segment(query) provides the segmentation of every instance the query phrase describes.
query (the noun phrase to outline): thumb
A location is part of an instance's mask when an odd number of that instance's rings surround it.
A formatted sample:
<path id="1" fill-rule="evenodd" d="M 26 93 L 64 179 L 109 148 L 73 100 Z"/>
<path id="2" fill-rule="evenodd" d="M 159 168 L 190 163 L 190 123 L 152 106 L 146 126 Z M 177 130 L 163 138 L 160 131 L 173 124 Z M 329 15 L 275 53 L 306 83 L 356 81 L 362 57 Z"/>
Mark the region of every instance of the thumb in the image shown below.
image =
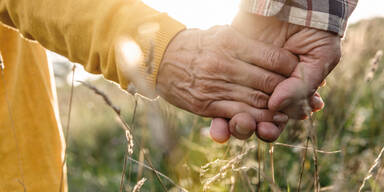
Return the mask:
<path id="1" fill-rule="evenodd" d="M 329 33 L 312 29 L 308 29 L 298 33 L 291 37 L 287 42 L 284 48 L 295 54 L 299 55 L 300 61 L 289 78 L 279 84 L 270 98 L 268 105 L 270 110 L 276 111 L 280 111 L 299 102 L 307 99 L 314 95 L 315 92 L 329 73 L 337 64 L 340 58 L 340 38 L 336 35 Z"/>

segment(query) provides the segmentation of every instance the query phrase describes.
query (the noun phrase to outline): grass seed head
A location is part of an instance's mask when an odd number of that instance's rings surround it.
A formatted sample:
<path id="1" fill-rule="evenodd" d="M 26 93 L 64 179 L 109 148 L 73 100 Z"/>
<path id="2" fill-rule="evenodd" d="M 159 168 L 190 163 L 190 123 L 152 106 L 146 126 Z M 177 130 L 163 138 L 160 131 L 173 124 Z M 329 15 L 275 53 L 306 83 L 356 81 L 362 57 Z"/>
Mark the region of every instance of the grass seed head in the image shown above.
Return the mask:
<path id="1" fill-rule="evenodd" d="M 141 189 L 147 179 L 146 178 L 142 178 L 141 180 L 137 182 L 137 183 L 134 187 L 133 191 L 131 192 L 140 192 Z"/>
<path id="2" fill-rule="evenodd" d="M 126 130 L 127 147 L 128 152 L 131 156 L 133 153 L 134 144 L 133 141 L 133 137 L 129 130 Z"/>

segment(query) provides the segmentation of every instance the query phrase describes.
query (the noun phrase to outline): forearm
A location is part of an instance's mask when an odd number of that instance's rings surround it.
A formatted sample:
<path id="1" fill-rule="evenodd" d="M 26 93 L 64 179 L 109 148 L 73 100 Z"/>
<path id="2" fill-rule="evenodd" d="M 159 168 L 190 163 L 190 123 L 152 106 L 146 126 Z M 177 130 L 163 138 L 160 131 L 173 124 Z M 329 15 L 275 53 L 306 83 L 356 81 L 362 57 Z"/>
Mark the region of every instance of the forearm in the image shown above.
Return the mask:
<path id="1" fill-rule="evenodd" d="M 309 1 L 287 0 L 283 4 L 275 0 L 242 0 L 241 7 L 242 11 L 265 16 L 275 16 L 279 19 L 294 24 L 318 29 L 333 32 L 343 36 L 347 26 L 348 19 L 354 10 L 359 0 L 340 1 L 336 0 L 330 1 Z"/>
<path id="2" fill-rule="evenodd" d="M 140 73 L 148 82 L 152 87 L 156 79 L 158 66 L 168 43 L 184 26 L 166 15 L 159 13 L 145 5 L 141 1 L 133 0 L 35 0 L 0 0 L 0 21 L 5 24 L 14 28 L 18 29 L 23 36 L 32 40 L 36 40 L 46 48 L 69 58 L 71 61 L 83 64 L 86 70 L 92 73 L 102 73 L 106 78 L 119 83 L 124 89 L 132 78 L 122 75 L 116 64 L 114 48 L 117 40 L 123 37 L 131 39 L 139 44 L 145 57 L 150 51 L 151 43 L 153 46 L 153 70 L 148 73 L 144 62 L 138 66 Z M 140 28 L 149 24 L 154 24 L 156 29 L 152 35 L 139 33 Z"/>

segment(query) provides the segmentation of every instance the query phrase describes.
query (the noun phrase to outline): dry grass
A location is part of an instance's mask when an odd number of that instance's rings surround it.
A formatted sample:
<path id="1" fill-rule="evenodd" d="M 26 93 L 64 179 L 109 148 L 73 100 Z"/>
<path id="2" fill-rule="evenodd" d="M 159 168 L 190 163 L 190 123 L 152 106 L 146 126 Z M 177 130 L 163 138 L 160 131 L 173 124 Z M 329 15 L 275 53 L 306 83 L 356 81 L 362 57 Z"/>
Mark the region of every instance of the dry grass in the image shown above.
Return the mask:
<path id="1" fill-rule="evenodd" d="M 141 180 L 137 182 L 137 183 L 134 187 L 132 191 L 133 192 L 140 192 L 141 189 L 147 179 L 146 178 L 142 178 Z"/>

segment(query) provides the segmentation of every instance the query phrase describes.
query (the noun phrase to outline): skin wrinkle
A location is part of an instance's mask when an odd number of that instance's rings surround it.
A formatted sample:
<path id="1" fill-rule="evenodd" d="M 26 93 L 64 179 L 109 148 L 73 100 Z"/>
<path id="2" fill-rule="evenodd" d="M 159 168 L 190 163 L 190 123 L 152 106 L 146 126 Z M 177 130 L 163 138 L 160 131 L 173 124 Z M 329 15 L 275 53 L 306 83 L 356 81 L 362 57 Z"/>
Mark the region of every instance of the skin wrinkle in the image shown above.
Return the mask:
<path id="1" fill-rule="evenodd" d="M 221 93 L 226 92 L 229 90 L 225 90 L 226 86 L 218 85 L 217 86 L 207 83 L 212 81 L 208 81 L 210 80 L 204 82 L 204 80 L 200 79 L 201 82 L 200 82 L 196 84 L 201 86 L 187 86 L 182 83 L 175 85 L 179 90 L 184 90 L 187 95 L 188 93 L 190 98 L 194 98 L 198 102 L 191 102 L 191 106 L 192 106 L 196 105 L 199 110 L 204 111 L 208 108 L 210 104 L 214 99 L 221 100 L 227 100 L 228 98 L 227 94 L 223 94 Z M 210 93 L 211 92 L 207 90 L 209 89 L 212 91 L 212 90 L 216 90 L 213 92 L 216 94 L 207 94 Z M 217 88 L 217 90 L 214 89 Z M 203 90 L 206 89 L 205 91 Z M 200 104 L 195 104 L 198 103 Z"/>
<path id="2" fill-rule="evenodd" d="M 274 71 L 278 71 L 280 73 L 284 73 L 284 75 L 288 77 L 292 72 L 293 71 L 293 67 L 288 71 L 283 71 L 287 69 L 283 68 L 280 67 L 286 65 L 281 65 L 281 63 L 275 62 L 279 60 L 279 57 L 283 57 L 288 56 L 284 54 L 280 55 L 282 50 L 279 48 L 282 47 L 282 43 L 278 46 L 274 49 L 270 49 L 275 51 L 271 51 L 267 52 L 263 49 L 260 50 L 265 51 L 260 54 L 266 56 L 261 56 L 261 59 L 265 58 L 269 58 L 271 59 L 269 63 L 272 64 L 272 67 L 268 68 Z M 243 49 L 244 50 L 235 52 L 234 57 L 240 60 L 245 60 L 249 61 L 253 60 L 252 57 L 254 55 L 248 55 L 253 52 L 253 50 L 249 51 L 250 48 L 255 48 L 253 47 L 243 47 Z M 264 44 L 259 44 L 261 43 L 255 41 L 253 44 L 258 46 L 259 47 L 267 46 Z M 264 63 L 260 65 L 261 62 L 256 61 L 256 62 L 252 63 L 260 67 L 266 67 L 262 65 L 264 64 Z M 243 57 L 239 56 L 239 54 L 243 54 Z M 282 31 L 278 33 L 282 34 Z M 284 53 L 289 53 L 285 51 Z M 238 43 L 240 42 L 235 42 Z"/>
<path id="3" fill-rule="evenodd" d="M 271 65 L 271 69 L 274 71 L 281 71 L 279 70 L 281 66 L 280 66 L 278 62 L 282 56 L 281 55 L 279 51 L 277 50 L 273 50 L 275 51 L 264 51 L 263 53 L 263 57 L 267 58 L 268 63 L 272 64 Z"/>
<path id="4" fill-rule="evenodd" d="M 329 38 L 329 34 L 326 33 L 328 32 L 323 32 L 321 36 L 315 38 L 311 38 L 316 34 L 317 31 L 313 29 L 306 29 L 302 30 L 304 31 L 294 34 L 299 36 L 300 35 L 305 34 L 305 39 L 298 42 L 300 42 L 299 44 L 295 43 L 291 43 L 296 47 L 294 48 L 286 45 L 288 44 L 289 45 L 291 41 L 296 42 L 296 36 L 292 36 L 290 40 L 288 40 L 284 47 L 285 49 L 292 50 L 294 49 L 296 54 L 300 54 L 299 55 L 308 53 L 312 50 L 316 48 L 324 46 L 328 44 L 329 45 L 331 45 L 335 42 L 332 42 Z M 303 37 L 299 38 L 302 39 Z"/>
<path id="5" fill-rule="evenodd" d="M 254 101 L 256 102 L 254 103 L 258 103 L 253 106 L 255 107 L 261 108 L 263 109 L 267 109 L 267 105 L 269 97 L 269 96 L 262 94 L 261 94 L 258 92 L 257 92 L 253 94 L 250 94 L 251 99 L 249 100 Z"/>
<path id="6" fill-rule="evenodd" d="M 274 90 L 278 83 L 285 79 L 282 75 L 274 74 L 264 69 L 255 66 L 251 68 L 247 69 L 250 64 L 235 60 L 235 61 L 226 65 L 233 65 L 227 69 L 229 71 L 223 71 L 217 70 L 215 74 L 221 79 L 228 82 L 248 82 L 243 85 L 254 89 L 261 90 L 265 90 L 264 93 L 269 94 Z M 241 72 L 248 70 L 250 73 L 243 73 Z M 234 73 L 230 75 L 226 75 L 225 73 Z"/>
<path id="7" fill-rule="evenodd" d="M 182 65 L 178 65 L 171 62 L 166 62 L 162 65 L 169 67 L 169 71 L 176 71 L 172 73 L 173 74 L 179 77 L 181 77 L 180 76 L 185 78 L 186 77 L 184 74 L 188 74 L 187 76 L 191 76 L 188 70 L 182 67 Z M 168 93 L 172 92 L 178 89 L 174 89 L 179 86 L 180 82 L 175 79 L 170 78 L 166 78 L 164 84 L 169 84 L 173 86 L 157 86 L 157 90 L 162 91 L 160 92 Z M 182 75 L 178 75 L 179 73 L 175 72 L 178 71 L 178 70 L 183 72 L 181 73 Z M 158 84 L 161 85 L 161 79 Z M 169 94 L 166 95 L 169 96 Z"/>
<path id="8" fill-rule="evenodd" d="M 200 71 L 192 69 L 193 77 L 200 78 L 198 79 L 217 80 L 221 80 L 225 82 L 231 82 L 230 76 L 226 75 L 231 71 L 226 70 L 228 71 L 222 70 L 227 68 L 226 66 L 228 65 L 224 64 L 219 64 L 221 63 L 217 61 L 204 63 L 205 59 L 206 60 L 203 55 L 202 57 L 200 54 L 198 58 L 195 58 L 195 62 L 194 66 L 198 66 L 199 64 L 203 63 L 203 68 L 205 72 L 208 72 L 208 74 L 202 73 Z M 209 61 L 212 58 L 215 58 L 215 56 L 204 56 L 210 58 Z M 199 62 L 200 58 L 203 61 Z M 219 55 L 221 54 L 217 54 L 215 55 Z"/>
<path id="9" fill-rule="evenodd" d="M 213 85 L 207 87 L 207 90 L 201 90 L 201 92 L 206 93 L 208 93 L 207 94 L 213 90 L 217 95 L 216 95 L 210 98 L 212 99 L 221 100 L 235 100 L 233 99 L 237 97 L 233 94 L 238 94 L 231 91 L 232 88 L 237 85 L 224 81 L 215 81 L 220 83 L 218 87 L 221 88 L 216 90 L 215 90 Z M 250 98 L 249 101 L 251 102 L 247 103 L 258 108 L 266 108 L 267 106 L 267 102 L 269 98 L 269 96 L 261 91 L 254 90 L 249 94 L 245 95 L 245 96 Z M 203 85 L 206 83 L 202 82 L 197 83 Z M 207 79 L 206 82 L 210 82 L 211 79 Z M 252 102 L 255 101 L 257 102 Z"/>
<path id="10" fill-rule="evenodd" d="M 277 79 L 276 78 L 266 74 L 261 75 L 265 77 L 261 78 L 263 79 L 262 84 L 262 89 L 267 90 L 267 94 L 269 94 L 273 93 L 273 91 L 278 84 L 284 80 L 285 80 L 285 78 Z"/>
<path id="11" fill-rule="evenodd" d="M 190 82 L 193 81 L 188 79 L 193 79 L 193 75 L 191 71 L 190 71 L 186 68 L 182 66 L 178 65 L 175 63 L 171 62 L 167 62 L 166 65 L 171 68 L 169 70 L 173 71 L 174 73 L 172 74 L 177 75 L 179 76 L 177 77 L 190 77 L 186 79 L 186 80 Z M 183 73 L 177 73 L 178 70 L 182 72 Z M 173 79 L 169 79 L 167 80 L 171 80 Z"/>
<path id="12" fill-rule="evenodd" d="M 192 111 L 196 105 L 194 105 L 194 98 L 188 93 L 190 92 L 184 92 L 183 89 L 178 89 L 180 88 L 176 85 L 174 85 L 172 89 L 174 89 L 175 90 L 171 92 L 175 94 L 173 95 L 175 96 L 169 95 L 169 98 L 176 102 L 173 104 L 178 107 L 180 107 L 185 106 L 185 107 L 188 111 Z"/>
<path id="13" fill-rule="evenodd" d="M 188 110 L 192 112 L 197 109 L 198 110 L 202 109 L 201 108 L 201 103 L 203 103 L 205 99 L 197 93 L 194 93 L 193 89 L 190 88 L 192 87 L 186 86 L 182 83 L 175 83 L 177 84 L 173 84 L 172 88 L 177 95 L 175 98 L 177 99 L 175 100 L 184 101 L 181 103 L 188 104 L 187 109 Z M 202 115 L 200 111 L 198 115 Z M 179 99 L 182 98 L 181 100 Z"/>
<path id="14" fill-rule="evenodd" d="M 207 111 L 214 112 L 220 111 L 218 112 L 222 113 L 222 116 L 231 117 L 238 113 L 247 112 L 247 107 L 248 109 L 250 106 L 241 102 L 239 105 L 231 105 L 235 102 L 231 101 L 215 101 L 211 103 L 207 109 Z M 272 115 L 269 111 L 265 110 L 252 110 L 248 111 L 255 119 L 255 120 L 259 121 L 262 119 L 265 121 L 272 121 Z M 208 117 L 217 117 L 217 115 L 212 114 L 208 113 Z M 228 109 L 229 108 L 232 110 L 225 110 L 223 109 Z"/>
<path id="15" fill-rule="evenodd" d="M 194 87 L 195 78 L 196 79 L 203 80 L 205 76 L 201 73 L 195 73 L 195 69 L 191 71 L 193 72 L 188 74 L 192 74 L 191 77 L 192 77 L 191 84 L 187 85 L 190 87 Z M 255 104 L 258 108 L 259 107 L 261 106 L 266 107 L 266 101 L 267 100 L 263 99 L 264 100 L 259 99 L 263 96 L 262 95 L 257 93 L 258 94 L 250 94 L 250 97 L 258 98 L 258 102 L 259 103 Z M 227 95 L 221 96 L 223 95 L 216 95 L 215 97 L 219 99 L 230 99 Z M 230 91 L 226 89 L 222 90 L 223 88 L 223 87 L 221 87 L 215 92 L 219 93 L 226 92 L 230 92 Z M 206 75 L 205 78 L 207 78 L 207 80 L 214 80 L 214 78 L 209 78 L 211 77 L 210 75 Z M 222 76 L 220 78 L 224 80 L 226 82 L 230 81 L 229 80 L 222 77 L 226 77 L 224 75 L 220 75 Z M 202 93 L 208 93 L 212 90 L 206 90 L 205 92 L 203 88 Z M 192 96 L 198 97 L 199 95 L 191 93 Z M 198 84 L 204 85 L 204 83 L 200 83 Z M 188 73 L 188 71 L 189 70 L 186 70 L 184 71 Z M 224 88 L 225 88 L 229 85 L 225 85 Z M 222 73 L 214 73 L 216 74 L 220 74 Z M 201 100 L 205 99 L 204 97 L 203 99 L 199 99 Z M 196 59 L 195 57 L 194 59 Z M 210 89 L 212 89 L 211 87 Z M 209 98 L 208 96 L 207 98 Z M 210 99 L 212 99 L 211 97 Z M 257 96 L 254 96 L 255 95 Z"/>
<path id="16" fill-rule="evenodd" d="M 229 90 L 225 90 L 225 89 L 229 87 L 227 85 L 221 86 L 217 86 L 221 89 L 223 89 L 224 88 L 224 91 L 220 90 L 216 90 L 216 95 L 207 95 L 201 94 L 194 89 L 188 87 L 183 84 L 178 84 L 174 86 L 177 87 L 180 91 L 181 92 L 177 91 L 180 93 L 184 91 L 184 93 L 188 93 L 188 96 L 182 96 L 182 94 L 179 94 L 177 95 L 185 100 L 186 100 L 187 97 L 189 101 L 190 100 L 189 98 L 193 98 L 197 99 L 197 102 L 202 102 L 198 105 L 199 107 L 197 108 L 202 110 L 200 111 L 206 111 L 212 103 L 213 101 L 214 103 L 213 99 L 222 100 L 228 100 L 228 95 L 225 94 L 221 95 L 220 94 Z M 190 101 L 188 102 L 190 107 L 191 107 L 197 104 L 195 103 Z M 266 104 L 267 100 L 264 100 L 264 106 L 266 106 Z M 207 100 L 207 99 L 212 101 L 205 102 L 203 101 Z M 197 112 L 200 114 L 205 115 L 201 113 L 203 112 Z M 197 83 L 200 84 L 205 84 L 203 83 Z M 256 94 L 259 95 L 261 94 Z"/>
<path id="17" fill-rule="evenodd" d="M 190 73 L 191 79 L 192 79 L 190 85 L 191 86 L 195 86 L 195 74 L 193 69 Z M 194 64 L 195 63 L 197 58 L 196 57 L 192 59 L 191 62 L 188 63 L 187 67 L 189 68 L 193 68 Z"/>
<path id="18" fill-rule="evenodd" d="M 336 58 L 336 60 L 332 60 L 326 59 L 323 57 L 322 58 L 319 54 L 313 53 L 314 54 L 310 54 L 307 56 L 302 56 L 301 59 L 301 63 L 307 67 L 313 68 L 322 73 L 322 77 L 326 77 L 333 68 L 337 65 L 338 61 Z M 322 48 L 320 47 L 316 47 L 315 50 L 311 50 L 314 52 L 316 52 L 318 48 Z M 310 65 L 306 63 L 315 63 L 313 62 L 317 63 L 314 65 Z M 316 81 L 316 85 L 317 87 L 317 83 Z M 320 56 L 316 56 L 317 55 L 318 55 Z M 307 77 L 302 77 L 305 78 Z"/>
<path id="19" fill-rule="evenodd" d="M 258 67 L 259 70 L 252 70 L 256 67 L 250 64 L 241 62 L 232 56 L 244 49 L 249 51 L 246 54 L 257 51 L 267 51 L 273 48 L 268 46 L 266 47 L 261 44 L 257 47 L 253 46 L 249 40 L 239 34 L 229 27 L 218 26 L 207 30 L 202 30 L 198 31 L 194 30 L 181 32 L 175 37 L 169 45 L 164 55 L 162 64 L 160 66 L 157 88 L 161 96 L 171 103 L 190 112 L 198 114 L 202 116 L 230 118 L 234 115 L 240 112 L 246 112 L 252 115 L 252 117 L 260 121 L 272 121 L 274 113 L 266 110 L 268 102 L 269 96 L 262 91 L 256 90 L 248 85 L 247 79 L 243 79 L 235 82 L 234 77 L 239 76 L 251 76 L 260 83 L 257 88 L 264 89 L 272 89 L 283 77 L 272 72 L 264 73 L 264 69 Z M 266 63 L 265 59 L 260 54 L 256 60 L 260 63 Z M 273 83 L 272 88 L 268 87 L 267 83 Z M 278 63 L 284 63 L 285 56 Z M 248 60 L 255 60 L 250 55 Z M 293 64 L 292 58 L 287 58 Z M 172 85 L 172 88 L 165 88 Z M 254 51 L 249 49 L 254 47 Z M 268 92 L 272 90 L 265 90 Z"/>

